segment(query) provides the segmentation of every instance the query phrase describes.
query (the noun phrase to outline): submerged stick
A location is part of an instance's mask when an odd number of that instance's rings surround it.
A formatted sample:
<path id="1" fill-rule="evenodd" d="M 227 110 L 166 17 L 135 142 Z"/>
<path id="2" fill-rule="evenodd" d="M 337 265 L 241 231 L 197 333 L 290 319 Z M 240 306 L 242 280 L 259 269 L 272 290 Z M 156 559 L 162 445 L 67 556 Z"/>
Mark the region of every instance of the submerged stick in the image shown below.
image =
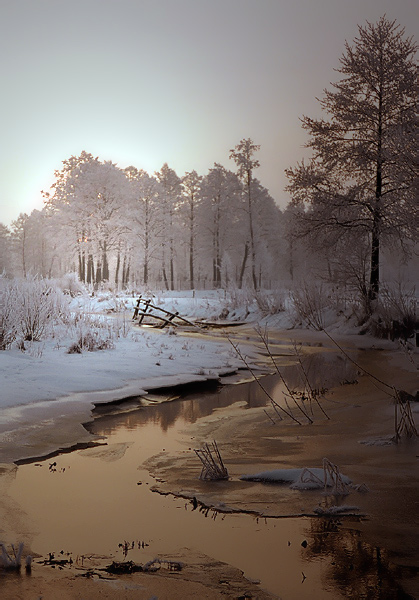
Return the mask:
<path id="1" fill-rule="evenodd" d="M 269 344 L 267 333 L 265 328 L 265 333 L 262 333 L 260 326 L 254 329 L 259 336 L 263 343 L 267 351 L 272 363 L 276 370 L 276 371 L 297 408 L 298 408 L 311 424 L 313 423 L 313 420 L 307 413 L 303 408 L 297 401 L 294 391 L 290 389 L 275 360 L 270 349 Z M 288 409 L 291 413 L 291 410 L 289 406 L 285 396 L 284 397 Z"/>
<path id="2" fill-rule="evenodd" d="M 298 424 L 301 425 L 301 422 L 294 416 L 290 410 L 288 411 L 279 405 L 272 397 L 262 384 L 245 358 L 242 354 L 238 346 L 234 344 L 230 337 L 227 334 L 227 338 L 229 342 L 233 347 L 239 357 L 245 365 L 253 377 L 256 382 L 271 402 L 275 406 L 284 413 L 290 418 Z"/>

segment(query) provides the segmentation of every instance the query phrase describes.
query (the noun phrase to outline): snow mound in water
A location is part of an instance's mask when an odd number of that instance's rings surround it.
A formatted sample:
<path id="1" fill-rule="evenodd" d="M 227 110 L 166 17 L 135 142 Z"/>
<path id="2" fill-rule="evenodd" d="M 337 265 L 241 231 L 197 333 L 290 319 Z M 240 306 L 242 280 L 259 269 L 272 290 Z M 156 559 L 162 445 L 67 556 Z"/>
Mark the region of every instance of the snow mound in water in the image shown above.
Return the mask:
<path id="1" fill-rule="evenodd" d="M 325 487 L 325 472 L 323 468 L 296 468 L 292 469 L 279 469 L 241 476 L 240 479 L 246 481 L 254 481 L 259 482 L 284 484 L 289 483 L 291 489 L 321 489 Z M 335 483 L 327 472 L 326 479 L 326 487 L 332 487 Z M 344 484 L 350 484 L 351 480 L 346 475 L 341 475 L 341 479 Z"/>

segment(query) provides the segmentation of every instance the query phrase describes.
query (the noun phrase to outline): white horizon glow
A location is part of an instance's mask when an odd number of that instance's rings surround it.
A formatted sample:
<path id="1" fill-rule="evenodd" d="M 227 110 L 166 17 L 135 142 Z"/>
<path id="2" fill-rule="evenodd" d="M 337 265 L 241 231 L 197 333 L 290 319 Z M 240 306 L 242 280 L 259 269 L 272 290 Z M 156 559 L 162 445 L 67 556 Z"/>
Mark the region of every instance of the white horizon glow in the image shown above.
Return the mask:
<path id="1" fill-rule="evenodd" d="M 346 39 L 351 42 L 365 21 L 377 21 L 384 13 L 406 28 L 406 33 L 418 38 L 419 8 L 414 0 L 402 0 L 395 5 L 391 0 L 321 0 L 296 0 L 292 5 L 281 0 L 203 0 L 155 1 L 147 0 L 74 0 L 71 4 L 52 0 L 17 0 L 3 4 L 0 37 L 3 93 L 0 99 L 2 143 L 0 149 L 0 222 L 7 225 L 21 213 L 43 208 L 41 190 L 47 190 L 54 180 L 54 170 L 61 168 L 63 160 L 85 151 L 123 167 L 133 165 L 152 174 L 166 162 L 180 175 L 194 169 L 204 175 L 215 161 L 234 171 L 234 163 L 228 159 L 230 149 L 242 139 L 249 137 L 262 146 L 258 157 L 262 166 L 255 174 L 281 207 L 287 202 L 285 169 L 303 158 L 306 137 L 299 120 L 302 114 L 319 115 L 317 99 L 337 76 L 333 69 L 338 67 Z"/>

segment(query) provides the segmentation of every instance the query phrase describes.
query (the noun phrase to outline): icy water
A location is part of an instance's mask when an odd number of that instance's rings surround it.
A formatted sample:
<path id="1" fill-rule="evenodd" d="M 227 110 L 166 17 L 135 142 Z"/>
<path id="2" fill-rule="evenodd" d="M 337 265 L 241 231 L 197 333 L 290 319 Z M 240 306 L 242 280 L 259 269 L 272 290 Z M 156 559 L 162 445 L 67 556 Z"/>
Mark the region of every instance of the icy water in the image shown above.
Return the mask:
<path id="1" fill-rule="evenodd" d="M 150 488 L 156 483 L 142 464 L 157 453 L 192 452 L 194 441 L 185 437 L 184 430 L 188 424 L 204 421 L 217 409 L 225 409 L 239 402 L 244 403 L 242 410 L 267 404 L 267 396 L 256 383 L 252 382 L 208 391 L 191 390 L 179 399 L 153 404 L 153 396 L 146 407 L 134 400 L 115 406 L 99 407 L 95 412 L 93 421 L 86 426 L 90 432 L 105 437 L 108 445 L 74 452 L 19 466 L 8 492 L 18 509 L 16 513 L 33 551 L 45 556 L 51 552 L 71 553 L 73 558 L 91 553 L 115 556 L 117 560 L 128 559 L 143 563 L 161 553 L 176 559 L 176 553 L 181 547 L 196 550 L 240 568 L 248 578 L 260 580 L 260 586 L 286 600 L 357 598 L 407 598 L 395 582 L 395 571 L 389 566 L 385 549 L 365 542 L 357 519 L 321 519 L 305 518 L 265 519 L 243 514 L 226 514 L 196 510 L 189 500 L 153 493 Z M 319 384 L 335 385 L 337 380 L 350 382 L 354 377 L 354 371 L 336 355 L 319 355 L 310 358 L 305 367 L 319 376 Z M 283 387 L 277 375 L 263 378 L 264 387 L 277 399 Z M 300 377 L 298 370 L 291 366 L 286 368 L 288 381 Z M 201 471 L 197 460 L 196 478 Z"/>

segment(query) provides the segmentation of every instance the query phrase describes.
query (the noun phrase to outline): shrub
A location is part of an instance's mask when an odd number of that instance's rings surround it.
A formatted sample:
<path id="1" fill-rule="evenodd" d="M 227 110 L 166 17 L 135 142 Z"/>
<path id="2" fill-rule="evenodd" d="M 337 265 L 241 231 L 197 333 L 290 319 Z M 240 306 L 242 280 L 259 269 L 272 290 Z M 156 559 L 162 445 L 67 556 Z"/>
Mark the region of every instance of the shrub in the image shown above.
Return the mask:
<path id="1" fill-rule="evenodd" d="M 82 294 L 85 290 L 83 285 L 78 278 L 77 273 L 67 273 L 60 278 L 56 280 L 57 286 L 62 290 L 64 294 L 74 297 Z"/>
<path id="2" fill-rule="evenodd" d="M 50 281 L 28 275 L 25 279 L 14 280 L 10 281 L 1 279 L 0 298 L 0 349 L 5 349 L 10 346 L 17 337 L 21 336 L 24 341 L 39 341 L 45 334 L 47 329 L 54 323 L 62 320 L 68 316 L 68 304 L 63 295 Z"/>
<path id="3" fill-rule="evenodd" d="M 274 315 L 285 310 L 285 302 L 283 294 L 278 291 L 258 290 L 260 291 L 255 292 L 255 299 L 258 307 L 261 312 L 264 316 Z"/>
<path id="4" fill-rule="evenodd" d="M 109 338 L 105 338 L 100 336 L 98 332 L 92 332 L 90 331 L 85 334 L 81 334 L 77 342 L 73 343 L 69 348 L 67 352 L 69 354 L 81 353 L 84 351 L 90 352 L 100 350 L 110 349 L 114 348 L 114 342 Z"/>
<path id="5" fill-rule="evenodd" d="M 325 309 L 330 306 L 330 301 L 322 285 L 304 283 L 300 288 L 296 288 L 291 294 L 291 298 L 293 302 L 296 314 L 299 320 L 311 328 L 319 331 L 323 330 L 325 326 L 324 317 Z"/>
<path id="6" fill-rule="evenodd" d="M 386 286 L 382 288 L 371 321 L 371 333 L 379 337 L 388 337 L 392 339 L 402 339 L 406 340 L 413 336 L 418 323 L 417 321 L 415 288 L 407 289 L 401 284 L 396 285 L 398 286 L 392 287 Z"/>
<path id="7" fill-rule="evenodd" d="M 0 350 L 5 350 L 11 345 L 16 338 L 18 331 L 19 320 L 17 315 L 16 306 L 17 302 L 16 295 L 16 288 L 10 281 L 0 278 Z"/>
<path id="8" fill-rule="evenodd" d="M 18 305 L 15 309 L 19 312 L 20 326 L 20 331 L 24 340 L 31 341 L 39 341 L 44 335 L 49 326 L 58 321 L 62 321 L 68 312 L 68 305 L 61 291 L 56 288 L 49 280 L 29 276 L 17 283 L 17 299 Z"/>

